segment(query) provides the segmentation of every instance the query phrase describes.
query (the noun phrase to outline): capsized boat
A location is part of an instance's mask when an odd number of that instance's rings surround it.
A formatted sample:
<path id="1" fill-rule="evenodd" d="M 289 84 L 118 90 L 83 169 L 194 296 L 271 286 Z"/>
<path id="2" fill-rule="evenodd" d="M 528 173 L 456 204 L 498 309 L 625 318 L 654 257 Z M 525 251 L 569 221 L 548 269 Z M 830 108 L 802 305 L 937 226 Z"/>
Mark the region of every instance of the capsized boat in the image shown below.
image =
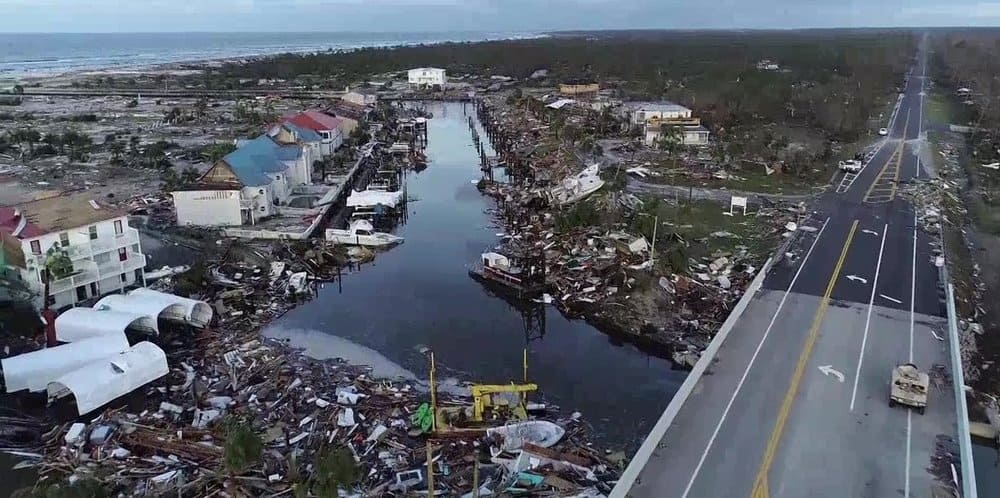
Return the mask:
<path id="1" fill-rule="evenodd" d="M 326 240 L 335 243 L 347 245 L 367 246 L 374 247 L 383 247 L 397 244 L 403 242 L 403 237 L 387 233 L 374 231 L 374 226 L 367 220 L 361 219 L 357 219 L 352 221 L 347 229 L 327 229 L 325 233 Z"/>
<path id="2" fill-rule="evenodd" d="M 487 429 L 487 435 L 492 437 L 499 436 L 503 437 L 502 450 L 507 451 L 514 451 L 520 449 L 528 443 L 545 448 L 555 445 L 565 434 L 565 429 L 554 423 L 543 420 L 529 420 L 508 424 L 503 426 Z"/>
<path id="3" fill-rule="evenodd" d="M 606 182 L 599 177 L 599 165 L 595 164 L 586 168 L 579 173 L 563 180 L 559 185 L 550 189 L 549 193 L 555 203 L 560 205 L 571 204 L 581 200 L 603 187 Z"/>

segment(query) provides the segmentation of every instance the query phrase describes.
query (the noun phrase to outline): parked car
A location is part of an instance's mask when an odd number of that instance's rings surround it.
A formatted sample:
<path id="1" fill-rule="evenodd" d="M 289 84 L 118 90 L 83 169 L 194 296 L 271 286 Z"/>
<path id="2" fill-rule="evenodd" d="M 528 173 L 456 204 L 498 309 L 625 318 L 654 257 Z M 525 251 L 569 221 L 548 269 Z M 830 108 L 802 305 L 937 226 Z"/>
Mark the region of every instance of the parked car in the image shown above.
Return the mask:
<path id="1" fill-rule="evenodd" d="M 840 161 L 838 165 L 839 169 L 846 172 L 855 173 L 859 172 L 862 168 L 862 161 L 855 159 L 850 159 L 852 160 Z"/>
<path id="2" fill-rule="evenodd" d="M 884 128 L 880 128 L 878 133 L 882 136 L 887 136 L 888 134 L 888 129 L 883 127 Z"/>

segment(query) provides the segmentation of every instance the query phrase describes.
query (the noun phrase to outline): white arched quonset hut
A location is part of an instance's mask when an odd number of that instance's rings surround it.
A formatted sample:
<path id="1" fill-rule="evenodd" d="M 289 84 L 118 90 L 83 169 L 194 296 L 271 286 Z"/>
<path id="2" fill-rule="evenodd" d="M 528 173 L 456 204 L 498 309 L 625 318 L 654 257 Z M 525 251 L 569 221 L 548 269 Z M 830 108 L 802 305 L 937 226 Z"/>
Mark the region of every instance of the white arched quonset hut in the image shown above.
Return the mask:
<path id="1" fill-rule="evenodd" d="M 117 333 L 124 333 L 127 328 L 131 327 L 140 331 L 152 334 L 158 333 L 156 319 L 146 314 L 111 310 L 98 310 L 91 308 L 71 308 L 57 317 L 55 321 L 56 337 L 61 342 L 72 343 L 86 338 Z"/>
<path id="2" fill-rule="evenodd" d="M 47 390 L 49 403 L 66 396 L 74 395 L 79 415 L 84 415 L 169 373 L 165 352 L 157 346 L 149 342 L 139 342 L 124 352 L 99 361 L 93 362 L 71 371 L 48 383 Z"/>
<path id="3" fill-rule="evenodd" d="M 132 291 L 127 296 L 119 296 L 125 298 L 125 302 L 130 306 L 141 301 L 142 310 L 160 310 L 156 313 L 150 315 L 168 320 L 186 323 L 197 328 L 204 328 L 211 322 L 214 313 L 212 307 L 204 301 L 191 299 L 144 288 L 139 288 Z M 132 312 L 132 307 L 127 309 Z M 136 312 L 141 308 L 135 308 Z"/>
<path id="4" fill-rule="evenodd" d="M 128 350 L 130 346 L 124 333 L 118 332 L 87 338 L 74 342 L 18 355 L 0 360 L 6 392 L 26 390 L 33 392 L 46 391 L 48 383 L 87 364 L 105 359 Z"/>

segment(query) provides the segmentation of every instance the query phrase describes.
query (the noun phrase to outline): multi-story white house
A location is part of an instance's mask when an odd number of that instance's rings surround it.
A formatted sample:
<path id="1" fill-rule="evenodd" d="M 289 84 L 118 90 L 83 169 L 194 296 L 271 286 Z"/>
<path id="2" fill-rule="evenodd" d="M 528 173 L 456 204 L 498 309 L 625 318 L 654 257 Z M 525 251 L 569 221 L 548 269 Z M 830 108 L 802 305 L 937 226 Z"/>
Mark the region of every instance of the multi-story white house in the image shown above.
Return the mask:
<path id="1" fill-rule="evenodd" d="M 679 120 L 692 118 L 692 113 L 691 109 L 672 102 L 665 101 L 663 102 L 630 102 L 625 105 L 624 109 L 632 124 L 637 125 L 643 125 L 648 122 L 654 120 Z"/>
<path id="2" fill-rule="evenodd" d="M 408 70 L 408 84 L 418 86 L 445 86 L 447 82 L 446 72 L 445 69 L 425 67 L 421 68 L 416 68 Z"/>
<path id="3" fill-rule="evenodd" d="M 128 226 L 126 212 L 103 203 L 93 195 L 84 192 L 71 195 L 47 198 L 9 207 L 0 207 L 0 231 L 4 232 L 7 240 L 15 239 L 20 241 L 24 266 L 11 267 L 11 261 L 7 261 L 8 267 L 18 273 L 19 277 L 34 295 L 35 305 L 40 309 L 44 304 L 44 283 L 47 278 L 49 282 L 50 307 L 59 309 L 106 294 L 120 292 L 127 288 L 144 285 L 145 256 L 142 252 L 138 231 Z M 72 262 L 71 268 L 60 265 L 62 273 L 49 275 L 46 264 L 49 259 L 61 258 L 63 253 Z"/>
<path id="4" fill-rule="evenodd" d="M 345 126 L 345 120 L 316 110 L 309 110 L 282 118 L 282 123 L 289 123 L 306 130 L 311 130 L 319 135 L 322 140 L 321 153 L 324 157 L 330 155 L 342 145 L 344 138 L 348 136 L 353 129 Z"/>

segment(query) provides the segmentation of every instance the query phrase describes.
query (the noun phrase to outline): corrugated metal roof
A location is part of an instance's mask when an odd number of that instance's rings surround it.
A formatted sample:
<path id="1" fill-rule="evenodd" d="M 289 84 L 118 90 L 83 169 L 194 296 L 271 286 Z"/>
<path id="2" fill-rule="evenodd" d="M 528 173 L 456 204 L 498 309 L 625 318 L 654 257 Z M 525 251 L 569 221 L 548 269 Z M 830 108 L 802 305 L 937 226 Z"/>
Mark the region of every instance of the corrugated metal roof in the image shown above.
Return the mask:
<path id="1" fill-rule="evenodd" d="M 633 110 L 640 111 L 671 112 L 683 112 L 690 111 L 690 109 L 675 103 L 667 101 L 660 102 L 631 102 L 626 105 Z"/>
<path id="2" fill-rule="evenodd" d="M 282 125 L 283 126 L 294 134 L 299 141 L 310 143 L 322 142 L 322 137 L 314 130 L 298 125 L 293 122 L 287 122 Z"/>
<path id="3" fill-rule="evenodd" d="M 301 148 L 297 146 L 281 146 L 265 134 L 254 139 L 246 141 L 235 151 L 225 156 L 222 161 L 228 164 L 241 183 L 246 186 L 261 186 L 270 184 L 271 180 L 266 173 L 279 173 L 284 171 L 289 167 L 284 162 L 296 160 L 301 154 Z"/>

